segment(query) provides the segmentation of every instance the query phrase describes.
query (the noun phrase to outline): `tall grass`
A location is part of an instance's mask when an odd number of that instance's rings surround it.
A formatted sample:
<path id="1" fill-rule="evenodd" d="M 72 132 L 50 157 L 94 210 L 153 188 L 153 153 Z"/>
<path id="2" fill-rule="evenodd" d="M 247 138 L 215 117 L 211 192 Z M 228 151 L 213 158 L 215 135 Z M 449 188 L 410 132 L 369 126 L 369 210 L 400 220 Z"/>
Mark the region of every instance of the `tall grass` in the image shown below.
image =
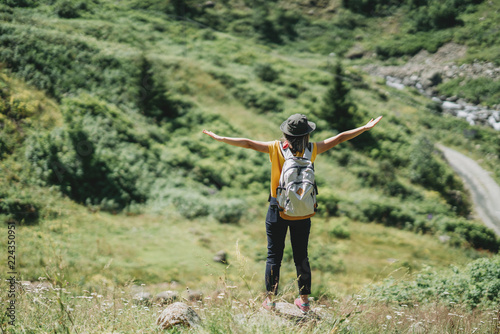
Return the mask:
<path id="1" fill-rule="evenodd" d="M 288 332 L 311 333 L 374 333 L 415 332 L 436 333 L 457 332 L 494 334 L 500 331 L 500 310 L 496 308 L 484 308 L 471 311 L 456 304 L 443 302 L 398 304 L 385 302 L 369 296 L 363 292 L 340 298 L 324 298 L 311 303 L 316 316 L 307 317 L 299 322 L 264 310 L 260 305 L 262 297 L 242 291 L 240 287 L 225 284 L 221 275 L 220 283 L 200 300 L 194 301 L 182 300 L 190 305 L 202 319 L 201 325 L 194 328 L 177 327 L 168 331 L 174 333 L 281 333 Z M 2 323 L 2 331 L 9 333 L 81 333 L 124 332 L 159 333 L 165 332 L 156 326 L 156 319 L 166 306 L 152 299 L 141 301 L 133 297 L 139 292 L 146 292 L 156 293 L 168 287 L 157 287 L 145 285 L 137 286 L 131 283 L 126 285 L 102 284 L 94 291 L 82 290 L 59 278 L 41 277 L 36 282 L 20 284 L 17 291 L 16 305 L 17 309 L 15 326 Z M 283 296 L 280 300 L 291 302 L 294 296 Z M 3 308 L 7 302 L 2 295 L 1 304 Z M 2 290 L 6 283 L 2 281 Z"/>

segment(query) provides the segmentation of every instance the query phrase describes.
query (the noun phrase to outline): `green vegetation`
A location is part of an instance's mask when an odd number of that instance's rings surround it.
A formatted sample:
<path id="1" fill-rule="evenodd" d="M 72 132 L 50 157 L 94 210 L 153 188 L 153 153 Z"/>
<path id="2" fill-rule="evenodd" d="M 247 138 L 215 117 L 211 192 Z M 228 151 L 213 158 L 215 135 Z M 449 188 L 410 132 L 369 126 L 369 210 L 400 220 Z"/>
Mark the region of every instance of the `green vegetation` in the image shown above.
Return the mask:
<path id="1" fill-rule="evenodd" d="M 204 128 L 226 136 L 241 136 L 266 141 L 280 138 L 279 124 L 295 111 L 307 114 L 318 126 L 311 140 L 320 140 L 383 114 L 382 123 L 371 131 L 318 157 L 319 212 L 314 220 L 310 246 L 314 296 L 335 313 L 317 328 L 373 332 L 408 331 L 411 325 L 388 322 L 382 312 L 369 321 L 351 311 L 357 306 L 389 313 L 397 302 L 424 302 L 422 309 L 449 313 L 448 301 L 483 312 L 496 302 L 499 239 L 478 221 L 470 219 L 471 205 L 465 188 L 433 146 L 437 141 L 472 155 L 500 181 L 500 143 L 498 133 L 428 109 L 427 99 L 410 91 L 396 91 L 355 68 L 368 60 L 342 58 L 355 44 L 380 56 L 369 61 L 414 54 L 424 47 L 432 51 L 448 40 L 470 45 L 469 55 L 484 60 L 497 61 L 497 39 L 486 34 L 478 39 L 470 33 L 483 24 L 478 15 L 491 24 L 494 5 L 486 2 L 454 1 L 453 24 L 434 26 L 438 16 L 453 3 L 402 1 L 337 1 L 327 7 L 304 7 L 282 1 L 220 1 L 212 8 L 193 1 L 1 1 L 0 6 L 0 220 L 17 224 L 17 268 L 21 279 L 35 281 L 44 276 L 53 286 L 68 287 L 68 294 L 52 289 L 41 300 L 51 311 L 39 316 L 41 306 L 25 293 L 20 294 L 19 309 L 25 309 L 15 330 L 50 331 L 136 331 L 138 324 L 130 320 L 140 312 L 147 314 L 141 328 L 151 328 L 160 306 L 133 309 L 128 298 L 117 300 L 116 293 L 133 283 L 150 285 L 176 281 L 178 291 L 193 289 L 216 291 L 221 281 L 240 288 L 231 299 L 254 311 L 262 286 L 261 272 L 266 250 L 263 225 L 269 182 L 268 156 L 252 151 L 223 145 L 201 134 Z M 205 331 L 269 330 L 271 323 L 242 325 L 228 318 L 226 303 L 204 312 Z M 464 98 L 481 95 L 477 102 L 494 104 L 496 81 L 469 80 L 460 92 Z M 295 294 L 295 272 L 291 250 L 287 245 L 283 266 L 284 300 Z M 212 254 L 222 249 L 228 251 L 229 266 L 211 263 Z M 454 80 L 438 87 L 445 94 L 459 95 L 460 82 Z M 457 267 L 450 286 L 441 283 L 450 265 Z M 75 310 L 82 295 L 93 296 L 88 305 L 80 304 L 81 314 Z M 429 17 L 429 22 L 406 20 L 416 13 Z M 90 303 L 101 311 L 95 323 L 86 322 L 94 313 Z M 346 294 L 360 294 L 363 301 L 353 305 Z M 473 271 L 483 272 L 491 278 L 483 282 Z M 446 290 L 453 295 L 433 304 Z M 471 322 L 480 327 L 483 313 Z M 380 283 L 386 290 L 366 288 Z M 443 332 L 446 320 L 434 332 Z M 313 328 L 305 326 L 301 332 L 313 332 Z M 103 302 L 116 305 L 112 312 Z M 102 303 L 91 292 L 103 295 Z M 38 326 L 29 315 L 37 314 Z M 288 331 L 287 324 L 274 330 Z M 65 304 L 74 311 L 63 312 Z"/>
<path id="2" fill-rule="evenodd" d="M 434 302 L 438 299 L 440 302 L 466 305 L 473 308 L 482 305 L 488 307 L 494 307 L 498 305 L 499 291 L 500 287 L 499 274 L 499 260 L 498 257 L 492 260 L 482 259 L 474 261 L 467 265 L 465 269 L 461 270 L 455 267 L 447 271 L 439 273 L 427 268 L 421 272 L 411 281 L 403 280 L 397 281 L 392 278 L 385 280 L 383 284 L 374 288 L 373 292 L 377 299 L 389 301 L 396 301 L 400 303 L 410 304 L 424 302 Z"/>
<path id="3" fill-rule="evenodd" d="M 465 79 L 461 78 L 453 79 L 444 83 L 440 84 L 437 88 L 440 93 L 449 96 L 456 96 L 464 99 L 474 104 L 483 104 L 490 107 L 496 105 L 500 99 L 500 80 L 496 80 L 482 77 L 475 79 Z"/>

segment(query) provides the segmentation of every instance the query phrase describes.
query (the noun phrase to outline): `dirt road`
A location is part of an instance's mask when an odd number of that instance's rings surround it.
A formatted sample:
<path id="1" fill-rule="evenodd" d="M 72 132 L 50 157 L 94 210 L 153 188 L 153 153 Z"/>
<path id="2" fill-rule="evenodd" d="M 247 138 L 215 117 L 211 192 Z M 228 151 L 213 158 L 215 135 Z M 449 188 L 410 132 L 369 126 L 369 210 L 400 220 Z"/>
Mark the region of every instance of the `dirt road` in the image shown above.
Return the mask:
<path id="1" fill-rule="evenodd" d="M 442 151 L 450 165 L 462 179 L 470 192 L 474 203 L 475 210 L 481 220 L 489 227 L 494 230 L 497 235 L 500 235 L 500 187 L 490 176 L 487 171 L 481 168 L 475 161 L 460 153 L 454 150 L 441 145 L 435 145 Z"/>

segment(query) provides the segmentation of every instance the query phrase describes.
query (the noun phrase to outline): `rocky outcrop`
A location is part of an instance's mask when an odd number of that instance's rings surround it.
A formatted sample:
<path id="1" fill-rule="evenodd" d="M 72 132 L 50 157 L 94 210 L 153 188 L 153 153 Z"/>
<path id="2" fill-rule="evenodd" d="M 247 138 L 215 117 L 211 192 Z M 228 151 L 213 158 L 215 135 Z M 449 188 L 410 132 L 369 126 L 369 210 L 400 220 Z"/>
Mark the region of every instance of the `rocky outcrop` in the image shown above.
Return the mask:
<path id="1" fill-rule="evenodd" d="M 420 52 L 403 65 L 399 66 L 381 66 L 371 65 L 363 67 L 364 70 L 373 75 L 384 77 L 388 86 L 398 89 L 403 89 L 407 87 L 413 87 L 440 105 L 445 113 L 451 114 L 457 117 L 466 119 L 472 125 L 482 125 L 491 126 L 496 130 L 500 131 L 500 103 L 490 108 L 471 104 L 466 101 L 455 96 L 441 96 L 437 94 L 435 86 L 448 80 L 460 77 L 475 79 L 481 77 L 496 79 L 500 77 L 500 67 L 496 67 L 493 63 L 477 62 L 470 64 L 457 65 L 455 61 L 464 57 L 466 52 L 466 47 L 458 44 L 448 43 L 442 47 L 433 55 L 424 50 Z"/>

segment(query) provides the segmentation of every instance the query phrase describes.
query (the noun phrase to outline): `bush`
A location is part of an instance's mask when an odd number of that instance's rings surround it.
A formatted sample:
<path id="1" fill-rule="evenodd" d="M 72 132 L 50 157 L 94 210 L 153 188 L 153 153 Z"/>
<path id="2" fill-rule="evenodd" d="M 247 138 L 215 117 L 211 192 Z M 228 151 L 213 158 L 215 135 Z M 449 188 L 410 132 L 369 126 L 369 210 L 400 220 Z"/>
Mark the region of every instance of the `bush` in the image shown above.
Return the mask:
<path id="1" fill-rule="evenodd" d="M 209 215 L 210 205 L 209 201 L 203 196 L 199 194 L 194 191 L 190 191 L 184 192 L 179 189 L 180 194 L 175 196 L 172 200 L 172 202 L 178 211 L 181 214 L 188 219 L 192 219 Z"/>
<path id="2" fill-rule="evenodd" d="M 416 302 L 441 302 L 449 305 L 450 303 L 467 305 L 471 308 L 482 307 L 497 307 L 500 302 L 500 257 L 496 256 L 491 258 L 483 258 L 474 261 L 461 270 L 456 267 L 442 272 L 436 272 L 428 268 L 417 274 L 410 280 L 400 281 L 396 281 L 392 278 L 387 279 L 379 285 L 370 289 L 373 297 L 382 301 L 389 302 L 393 301 L 403 304 L 412 304 Z"/>
<path id="3" fill-rule="evenodd" d="M 11 7 L 32 7 L 36 6 L 38 1 L 36 0 L 0 0 L 0 4 L 3 5 L 5 5 Z"/>
<path id="4" fill-rule="evenodd" d="M 352 10 L 351 11 L 365 15 L 387 15 L 393 13 L 394 9 L 406 2 L 403 0 L 342 0 L 342 7 Z"/>
<path id="5" fill-rule="evenodd" d="M 69 19 L 73 18 L 77 18 L 81 16 L 81 12 L 87 10 L 87 4 L 85 1 L 63 0 L 59 0 L 54 6 L 56 14 L 60 17 Z"/>
<path id="6" fill-rule="evenodd" d="M 40 215 L 40 208 L 38 204 L 33 201 L 33 199 L 28 196 L 22 196 L 20 197 L 13 194 L 2 193 L 0 196 L 0 220 L 7 222 L 13 222 L 17 224 L 33 225 L 37 223 L 39 219 Z"/>
<path id="7" fill-rule="evenodd" d="M 391 39 L 383 40 L 376 45 L 375 50 L 377 56 L 383 59 L 407 55 L 411 56 L 417 54 L 420 50 L 424 49 L 431 53 L 435 52 L 443 45 L 452 39 L 452 33 L 446 30 L 434 31 L 431 33 L 422 32 L 412 33 L 408 33 L 394 36 Z"/>
<path id="8" fill-rule="evenodd" d="M 279 72 L 274 69 L 271 64 L 266 64 L 260 63 L 255 66 L 254 70 L 257 76 L 263 81 L 268 82 L 272 82 L 276 81 L 279 77 Z"/>
<path id="9" fill-rule="evenodd" d="M 63 32 L 26 25 L 10 25 L 0 24 L 0 61 L 5 62 L 9 68 L 28 83 L 46 92 L 60 101 L 65 96 L 73 96 L 81 92 L 89 92 L 105 101 L 119 105 L 135 105 L 141 92 L 140 71 L 141 59 L 132 54 L 110 54 L 109 50 L 104 51 L 84 37 L 77 34 L 71 35 Z"/>
<path id="10" fill-rule="evenodd" d="M 409 167 L 410 173 L 410 180 L 414 183 L 419 184 L 425 187 L 442 192 L 446 188 L 448 180 L 443 164 L 436 159 L 434 155 L 434 144 L 428 140 L 424 135 L 416 138 L 411 148 L 410 155 L 410 163 Z"/>
<path id="11" fill-rule="evenodd" d="M 66 125 L 45 133 L 34 133 L 28 140 L 26 155 L 34 170 L 37 182 L 58 186 L 61 191 L 78 202 L 116 210 L 124 207 L 132 201 L 140 203 L 144 201 L 149 188 L 156 178 L 166 175 L 167 171 L 153 151 L 147 149 L 152 143 L 148 131 L 136 126 L 137 121 L 115 107 L 88 96 L 65 100 L 62 110 Z"/>
<path id="12" fill-rule="evenodd" d="M 500 80 L 495 80 L 490 78 L 482 77 L 481 78 L 471 79 L 456 78 L 448 81 L 437 86 L 438 93 L 449 96 L 457 96 L 475 104 L 483 104 L 491 107 L 497 104 L 500 99 Z"/>
<path id="13" fill-rule="evenodd" d="M 211 215 L 221 223 L 230 224 L 234 224 L 239 222 L 244 213 L 246 208 L 245 204 L 242 200 L 236 199 L 223 199 L 216 201 L 212 201 L 211 208 Z"/>
<path id="14" fill-rule="evenodd" d="M 463 218 L 455 218 L 457 219 L 450 218 L 438 217 L 435 222 L 436 228 L 467 243 L 472 247 L 476 249 L 482 249 L 497 253 L 499 250 L 500 244 L 500 240 L 491 229 L 477 222 L 472 222 L 468 221 Z"/>
<path id="15" fill-rule="evenodd" d="M 284 106 L 283 105 L 284 103 L 282 99 L 278 97 L 275 93 L 267 89 L 249 84 L 244 84 L 233 88 L 232 91 L 233 95 L 244 104 L 247 108 L 254 108 L 258 111 L 262 113 L 269 112 L 281 112 Z"/>
<path id="16" fill-rule="evenodd" d="M 465 11 L 471 11 L 475 10 L 474 5 L 482 2 L 482 0 L 448 0 L 444 1 L 434 0 L 425 0 L 418 3 L 415 1 L 410 1 L 411 7 L 416 8 L 409 12 L 408 16 L 412 26 L 415 31 L 429 31 L 450 28 L 458 25 L 462 25 L 464 23 L 457 17 Z"/>
<path id="17" fill-rule="evenodd" d="M 415 219 L 413 215 L 404 211 L 403 209 L 395 205 L 389 203 L 373 201 L 368 201 L 364 202 L 361 202 L 359 206 L 362 213 L 365 221 L 381 223 L 387 226 L 402 228 L 413 226 Z"/>
<path id="18" fill-rule="evenodd" d="M 338 206 L 339 200 L 335 193 L 326 188 L 320 192 L 317 197 L 318 208 L 317 213 L 322 216 L 327 217 L 334 216 L 338 215 Z"/>
<path id="19" fill-rule="evenodd" d="M 329 230 L 329 234 L 333 237 L 340 239 L 350 239 L 351 235 L 350 231 L 347 225 L 348 221 L 344 221 L 336 224 Z"/>

